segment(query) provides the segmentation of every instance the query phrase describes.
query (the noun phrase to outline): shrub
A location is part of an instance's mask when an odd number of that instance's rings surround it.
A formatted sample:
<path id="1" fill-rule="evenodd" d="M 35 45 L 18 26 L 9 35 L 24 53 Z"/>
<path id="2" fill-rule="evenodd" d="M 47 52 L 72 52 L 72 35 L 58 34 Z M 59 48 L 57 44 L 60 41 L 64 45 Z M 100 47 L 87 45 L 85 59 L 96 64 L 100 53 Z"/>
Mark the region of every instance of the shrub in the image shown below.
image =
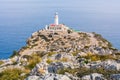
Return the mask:
<path id="1" fill-rule="evenodd" d="M 51 41 L 48 39 L 49 38 L 44 35 L 38 35 L 47 42 Z"/>
<path id="2" fill-rule="evenodd" d="M 31 70 L 32 69 L 34 68 L 37 63 L 41 62 L 41 57 L 40 57 L 36 54 L 32 54 L 31 57 L 33 57 L 29 60 L 28 61 L 29 64 L 26 66 L 25 67 Z"/>
<path id="3" fill-rule="evenodd" d="M 28 46 L 23 46 L 22 49 L 26 49 L 30 47 Z"/>
<path id="4" fill-rule="evenodd" d="M 120 55 L 120 52 L 116 52 L 118 53 L 115 53 L 115 55 Z"/>
<path id="5" fill-rule="evenodd" d="M 77 71 L 76 69 L 77 75 L 79 77 L 83 77 L 81 76 L 87 75 L 92 73 L 96 73 L 103 74 L 105 78 L 107 78 L 109 80 L 108 78 L 109 78 L 111 74 L 115 74 L 120 73 L 120 71 L 112 70 L 107 70 L 101 67 L 96 69 L 90 69 L 83 67 L 81 69 L 80 67 Z"/>
<path id="6" fill-rule="evenodd" d="M 50 52 L 49 51 L 48 56 L 51 56 L 57 53 L 55 52 Z"/>
<path id="7" fill-rule="evenodd" d="M 82 77 L 86 75 L 88 75 L 92 73 L 96 73 L 103 74 L 106 79 L 107 77 L 107 80 L 111 80 L 109 79 L 111 74 L 116 74 L 120 73 L 120 71 L 112 70 L 107 70 L 102 67 L 96 69 L 83 67 L 79 67 L 81 68 L 73 68 L 75 69 L 68 68 L 60 69 L 56 72 L 59 74 L 65 74 L 65 72 L 67 72 L 73 75 L 77 75 L 78 77 Z"/>
<path id="8" fill-rule="evenodd" d="M 82 56 L 83 58 L 90 59 L 93 54 L 90 52 L 89 53 L 88 51 L 87 56 Z"/>
<path id="9" fill-rule="evenodd" d="M 120 57 L 120 52 L 116 53 L 115 52 L 116 59 L 118 59 L 119 61 Z"/>
<path id="10" fill-rule="evenodd" d="M 83 77 L 81 76 L 87 75 L 93 72 L 90 71 L 90 69 L 83 67 L 80 68 L 76 70 L 77 72 L 77 76 L 79 77 Z"/>
<path id="11" fill-rule="evenodd" d="M 46 62 L 49 64 L 53 62 L 53 59 L 52 61 L 49 57 Z"/>
<path id="12" fill-rule="evenodd" d="M 0 65 L 1 65 L 5 62 L 2 61 L 0 61 Z"/>
<path id="13" fill-rule="evenodd" d="M 38 45 L 39 44 L 35 44 L 31 45 L 31 47 L 32 48 Z"/>
<path id="14" fill-rule="evenodd" d="M 85 60 L 84 63 L 87 64 L 90 62 L 87 60 Z"/>
<path id="15" fill-rule="evenodd" d="M 45 56 L 47 53 L 43 51 L 41 52 L 42 51 L 37 51 L 36 54 L 41 57 Z"/>
<path id="16" fill-rule="evenodd" d="M 72 33 L 72 30 L 67 30 L 68 34 Z"/>
<path id="17" fill-rule="evenodd" d="M 73 57 L 74 56 L 77 56 L 78 53 L 76 52 L 72 52 Z"/>
<path id="18" fill-rule="evenodd" d="M 91 69 L 92 74 L 93 73 L 96 73 L 103 74 L 106 79 L 109 80 L 110 80 L 110 75 L 112 74 L 116 74 L 120 73 L 120 71 L 112 70 L 107 70 L 102 67 L 95 69 Z"/>
<path id="19" fill-rule="evenodd" d="M 85 48 L 89 48 L 89 46 L 85 46 L 84 48 L 87 49 Z"/>
<path id="20" fill-rule="evenodd" d="M 107 45 L 110 49 L 112 46 L 112 44 L 101 36 L 100 34 L 95 34 L 97 33 L 93 32 L 95 38 L 99 39 L 97 40 L 103 40 L 101 41 L 105 43 L 105 42 L 109 43 Z"/>
<path id="21" fill-rule="evenodd" d="M 59 74 L 65 74 L 65 72 L 67 72 L 73 75 L 75 75 L 77 72 L 77 76 L 82 77 L 84 75 L 86 75 L 90 73 L 89 70 L 90 69 L 88 69 L 84 67 L 85 68 L 81 67 L 83 68 L 73 68 L 75 69 L 68 68 L 60 69 L 56 72 Z M 79 72 L 80 72 L 80 73 L 79 74 Z"/>
<path id="22" fill-rule="evenodd" d="M 15 56 L 18 56 L 19 55 L 18 51 L 14 50 L 12 55 L 9 57 L 11 58 Z"/>
<path id="23" fill-rule="evenodd" d="M 57 69 L 57 74 L 63 74 L 64 76 L 65 72 L 67 72 L 66 69 L 59 69 L 58 71 Z"/>
<path id="24" fill-rule="evenodd" d="M 18 62 L 14 60 L 10 60 L 12 61 L 12 65 L 16 65 L 17 63 Z"/>
<path id="25" fill-rule="evenodd" d="M 114 59 L 115 60 L 117 58 L 112 55 L 101 55 L 88 53 L 87 56 L 83 56 L 79 58 L 91 59 L 89 60 L 94 61 L 98 61 L 99 60 L 103 61 L 109 59 Z"/>
<path id="26" fill-rule="evenodd" d="M 72 53 L 73 56 L 77 56 L 77 54 L 81 51 L 77 50 L 73 52 Z"/>
<path id="27" fill-rule="evenodd" d="M 96 55 L 92 55 L 91 57 L 91 61 L 96 61 L 100 60 L 100 57 Z"/>
<path id="28" fill-rule="evenodd" d="M 12 69 L 7 69 L 0 73 L 0 80 L 23 80 L 27 77 L 28 73 L 29 72 L 26 72 L 20 69 L 16 68 Z M 23 76 L 20 75 L 23 73 L 25 73 L 25 75 Z"/>
<path id="29" fill-rule="evenodd" d="M 63 74 L 64 76 L 65 72 L 69 72 L 70 74 L 69 70 L 70 71 L 72 70 L 69 68 L 62 68 L 64 69 L 59 69 L 57 70 L 57 74 Z"/>

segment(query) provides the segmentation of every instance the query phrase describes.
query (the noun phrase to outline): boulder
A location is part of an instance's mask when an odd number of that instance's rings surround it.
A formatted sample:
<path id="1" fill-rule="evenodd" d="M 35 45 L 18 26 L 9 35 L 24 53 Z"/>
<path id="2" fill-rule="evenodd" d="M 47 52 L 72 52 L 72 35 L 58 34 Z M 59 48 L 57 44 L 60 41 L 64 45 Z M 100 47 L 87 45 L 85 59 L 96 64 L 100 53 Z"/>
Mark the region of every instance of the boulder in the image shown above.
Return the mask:
<path id="1" fill-rule="evenodd" d="M 36 75 L 27 77 L 27 79 L 25 80 L 40 80 L 39 76 L 34 76 Z"/>
<path id="2" fill-rule="evenodd" d="M 64 67 L 62 63 L 61 62 L 57 62 L 55 63 L 51 63 L 48 67 L 48 72 L 51 73 L 56 73 L 58 69 L 63 69 Z"/>
<path id="3" fill-rule="evenodd" d="M 116 62 L 118 61 L 112 60 L 107 60 L 99 63 L 93 64 L 95 65 L 92 64 L 91 68 L 95 68 L 102 67 L 106 70 L 120 70 L 120 63 Z"/>
<path id="4" fill-rule="evenodd" d="M 43 80 L 71 80 L 68 76 L 64 75 L 53 74 L 49 74 L 45 76 Z"/>
<path id="5" fill-rule="evenodd" d="M 105 69 L 114 70 L 120 70 L 120 63 L 118 63 L 114 60 L 108 60 L 104 62 L 103 61 L 103 65 Z"/>
<path id="6" fill-rule="evenodd" d="M 104 79 L 102 74 L 95 73 L 91 73 L 93 74 L 83 76 L 82 79 L 83 80 L 106 80 Z"/>
<path id="7" fill-rule="evenodd" d="M 113 74 L 110 76 L 110 80 L 120 80 L 120 74 Z"/>

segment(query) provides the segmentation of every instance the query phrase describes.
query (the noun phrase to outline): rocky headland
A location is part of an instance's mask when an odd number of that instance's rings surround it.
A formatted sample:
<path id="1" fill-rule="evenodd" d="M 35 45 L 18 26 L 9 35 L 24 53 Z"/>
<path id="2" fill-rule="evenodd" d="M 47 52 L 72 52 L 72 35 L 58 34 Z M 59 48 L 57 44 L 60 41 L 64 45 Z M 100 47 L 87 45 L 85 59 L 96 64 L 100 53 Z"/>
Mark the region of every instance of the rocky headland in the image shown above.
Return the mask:
<path id="1" fill-rule="evenodd" d="M 105 39 L 100 35 L 93 32 L 92 33 L 84 32 L 77 32 L 70 29 L 66 30 L 68 31 L 58 31 L 40 30 L 36 32 L 34 32 L 31 36 L 26 42 L 27 44 L 18 51 L 14 51 L 13 55 L 8 59 L 0 61 L 0 80 L 120 80 L 120 54 L 119 50 L 118 50 L 112 46 L 110 42 Z"/>

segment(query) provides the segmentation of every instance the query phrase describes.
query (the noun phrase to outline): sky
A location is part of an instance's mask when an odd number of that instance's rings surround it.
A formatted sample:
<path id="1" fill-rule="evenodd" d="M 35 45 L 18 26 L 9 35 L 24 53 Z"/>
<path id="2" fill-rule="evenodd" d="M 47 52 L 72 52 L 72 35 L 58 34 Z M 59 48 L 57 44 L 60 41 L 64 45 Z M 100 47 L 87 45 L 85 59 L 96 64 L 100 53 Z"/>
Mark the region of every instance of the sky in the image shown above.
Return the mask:
<path id="1" fill-rule="evenodd" d="M 8 25 L 12 23 L 9 23 L 9 20 L 14 20 L 12 21 L 16 20 L 15 21 L 19 19 L 20 20 L 24 18 L 30 18 L 34 15 L 38 16 L 36 15 L 40 14 L 41 15 L 45 14 L 50 13 L 50 10 L 52 14 L 54 10 L 55 11 L 57 11 L 66 12 L 64 13 L 68 12 L 72 12 L 76 17 L 77 12 L 79 14 L 84 13 L 88 14 L 89 12 L 89 15 L 94 15 L 95 13 L 95 17 L 98 16 L 96 17 L 101 17 L 101 16 L 103 17 L 117 19 L 119 17 L 120 19 L 120 16 L 118 16 L 120 13 L 120 0 L 74 0 L 76 1 L 72 0 L 62 0 L 58 1 L 54 0 L 0 0 L 0 21 L 3 21 L 0 23 L 4 23 L 2 22 L 8 21 Z"/>

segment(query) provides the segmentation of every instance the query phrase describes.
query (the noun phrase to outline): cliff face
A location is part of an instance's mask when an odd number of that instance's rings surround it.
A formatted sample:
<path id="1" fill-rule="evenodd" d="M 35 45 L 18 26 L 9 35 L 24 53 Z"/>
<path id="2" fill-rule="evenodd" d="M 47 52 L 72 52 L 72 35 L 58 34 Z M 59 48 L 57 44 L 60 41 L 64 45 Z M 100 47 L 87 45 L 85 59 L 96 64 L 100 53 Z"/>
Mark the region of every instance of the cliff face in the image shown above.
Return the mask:
<path id="1" fill-rule="evenodd" d="M 100 35 L 95 33 L 80 32 L 76 32 L 71 30 L 63 31 L 53 31 L 45 30 L 41 30 L 32 34 L 30 38 L 27 41 L 27 45 L 21 48 L 19 52 L 14 52 L 14 54 L 10 59 L 6 60 L 1 60 L 0 65 L 0 74 L 2 74 L 6 75 L 4 70 L 14 69 L 11 71 L 16 71 L 16 69 L 21 70 L 18 74 L 19 74 L 19 79 L 24 80 L 22 79 L 31 80 L 82 80 L 92 80 L 91 78 L 92 76 L 93 80 L 97 80 L 99 79 L 101 80 L 113 78 L 117 75 L 113 75 L 111 74 L 119 73 L 120 68 L 119 64 L 120 65 L 119 61 L 120 55 L 117 49 L 113 48 L 110 42 L 109 42 Z M 4 78 L 3 75 L 0 75 L 1 79 Z M 14 74 L 12 73 L 6 73 L 9 74 Z M 17 76 L 16 79 L 18 79 Z"/>

